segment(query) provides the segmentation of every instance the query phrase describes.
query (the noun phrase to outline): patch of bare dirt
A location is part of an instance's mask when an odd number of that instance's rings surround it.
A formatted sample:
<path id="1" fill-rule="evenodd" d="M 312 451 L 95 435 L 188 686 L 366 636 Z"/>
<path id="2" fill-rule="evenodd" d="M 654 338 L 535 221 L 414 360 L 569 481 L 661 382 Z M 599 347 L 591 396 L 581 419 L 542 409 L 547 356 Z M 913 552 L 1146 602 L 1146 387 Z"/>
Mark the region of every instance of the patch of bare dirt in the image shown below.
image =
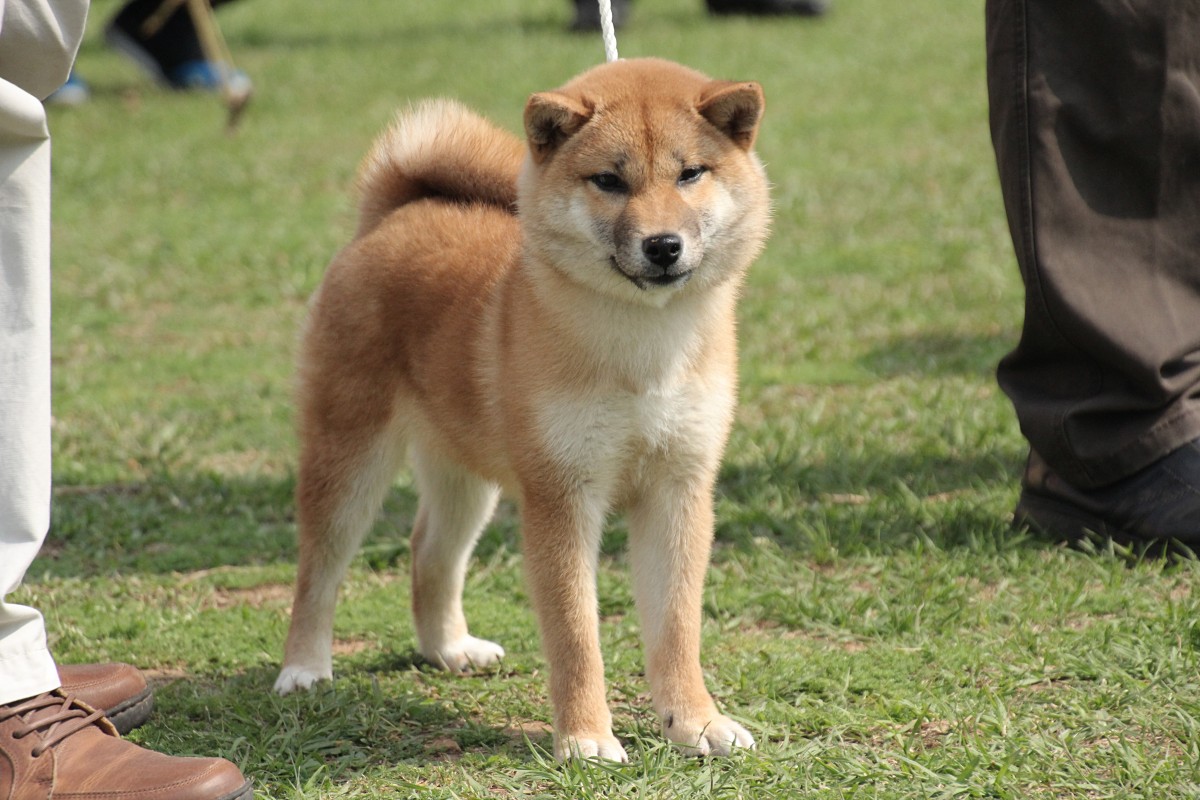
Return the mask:
<path id="1" fill-rule="evenodd" d="M 291 602 L 293 591 L 292 586 L 287 584 L 265 584 L 257 586 L 242 588 L 214 588 L 210 601 L 211 606 L 220 609 L 224 609 L 237 606 L 248 606 L 252 608 L 262 608 L 270 606 L 285 606 Z"/>

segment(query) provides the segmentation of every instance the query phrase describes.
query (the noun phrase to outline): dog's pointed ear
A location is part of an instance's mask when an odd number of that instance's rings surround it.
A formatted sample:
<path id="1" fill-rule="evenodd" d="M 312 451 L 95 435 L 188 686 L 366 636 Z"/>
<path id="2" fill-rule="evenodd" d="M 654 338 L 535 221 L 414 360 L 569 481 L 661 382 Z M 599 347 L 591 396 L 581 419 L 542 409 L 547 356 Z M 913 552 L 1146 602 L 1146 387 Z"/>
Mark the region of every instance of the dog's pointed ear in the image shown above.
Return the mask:
<path id="1" fill-rule="evenodd" d="M 537 163 L 541 163 L 566 140 L 577 132 L 591 117 L 592 110 L 577 100 L 556 92 L 545 92 L 531 95 L 524 109 L 524 125 L 532 156 Z"/>
<path id="2" fill-rule="evenodd" d="M 754 142 L 765 105 L 765 100 L 761 86 L 755 82 L 741 82 L 713 81 L 704 88 L 697 102 L 697 111 L 707 120 L 745 150 L 749 150 Z"/>

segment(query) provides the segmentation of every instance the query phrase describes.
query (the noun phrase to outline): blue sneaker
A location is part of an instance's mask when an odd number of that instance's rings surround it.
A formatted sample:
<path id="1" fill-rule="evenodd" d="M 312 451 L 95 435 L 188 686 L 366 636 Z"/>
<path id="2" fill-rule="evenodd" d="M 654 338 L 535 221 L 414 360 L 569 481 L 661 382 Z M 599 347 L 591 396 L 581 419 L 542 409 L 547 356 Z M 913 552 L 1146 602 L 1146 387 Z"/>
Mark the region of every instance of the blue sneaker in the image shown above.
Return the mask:
<path id="1" fill-rule="evenodd" d="M 45 100 L 47 104 L 71 107 L 80 105 L 90 100 L 90 90 L 87 84 L 73 70 L 65 83 Z"/>
<path id="2" fill-rule="evenodd" d="M 252 90 L 252 82 L 244 72 L 209 61 L 187 61 L 168 71 L 164 75 L 167 84 L 176 90 L 222 91 L 225 87 L 223 77 L 227 80 L 229 93 L 236 96 L 248 95 Z"/>

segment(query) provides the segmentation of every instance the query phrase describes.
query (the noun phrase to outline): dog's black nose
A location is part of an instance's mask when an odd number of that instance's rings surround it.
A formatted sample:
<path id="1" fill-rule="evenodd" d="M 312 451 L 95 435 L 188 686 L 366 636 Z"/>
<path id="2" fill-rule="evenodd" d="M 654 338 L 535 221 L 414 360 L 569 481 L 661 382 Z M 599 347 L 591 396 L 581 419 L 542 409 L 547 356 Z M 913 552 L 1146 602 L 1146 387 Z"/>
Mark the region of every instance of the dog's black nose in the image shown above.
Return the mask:
<path id="1" fill-rule="evenodd" d="M 650 262 L 665 269 L 674 264 L 682 253 L 683 245 L 682 238 L 674 234 L 661 234 L 648 237 L 643 240 L 642 247 L 643 253 Z"/>

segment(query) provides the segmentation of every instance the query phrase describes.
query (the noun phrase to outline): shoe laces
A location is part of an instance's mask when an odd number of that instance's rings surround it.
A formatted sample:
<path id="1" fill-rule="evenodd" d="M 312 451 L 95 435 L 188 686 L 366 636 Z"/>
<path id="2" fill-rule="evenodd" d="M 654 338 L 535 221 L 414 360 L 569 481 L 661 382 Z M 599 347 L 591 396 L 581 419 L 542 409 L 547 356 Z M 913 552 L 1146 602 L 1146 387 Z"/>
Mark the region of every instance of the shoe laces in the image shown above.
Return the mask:
<path id="1" fill-rule="evenodd" d="M 90 726 L 103 717 L 104 711 L 94 710 L 77 703 L 73 695 L 67 695 L 56 691 L 43 694 L 24 702 L 0 707 L 0 723 L 16 716 L 26 724 L 12 733 L 13 737 L 19 739 L 34 733 L 38 734 L 42 740 L 33 748 L 32 755 L 36 757 L 73 734 Z"/>

